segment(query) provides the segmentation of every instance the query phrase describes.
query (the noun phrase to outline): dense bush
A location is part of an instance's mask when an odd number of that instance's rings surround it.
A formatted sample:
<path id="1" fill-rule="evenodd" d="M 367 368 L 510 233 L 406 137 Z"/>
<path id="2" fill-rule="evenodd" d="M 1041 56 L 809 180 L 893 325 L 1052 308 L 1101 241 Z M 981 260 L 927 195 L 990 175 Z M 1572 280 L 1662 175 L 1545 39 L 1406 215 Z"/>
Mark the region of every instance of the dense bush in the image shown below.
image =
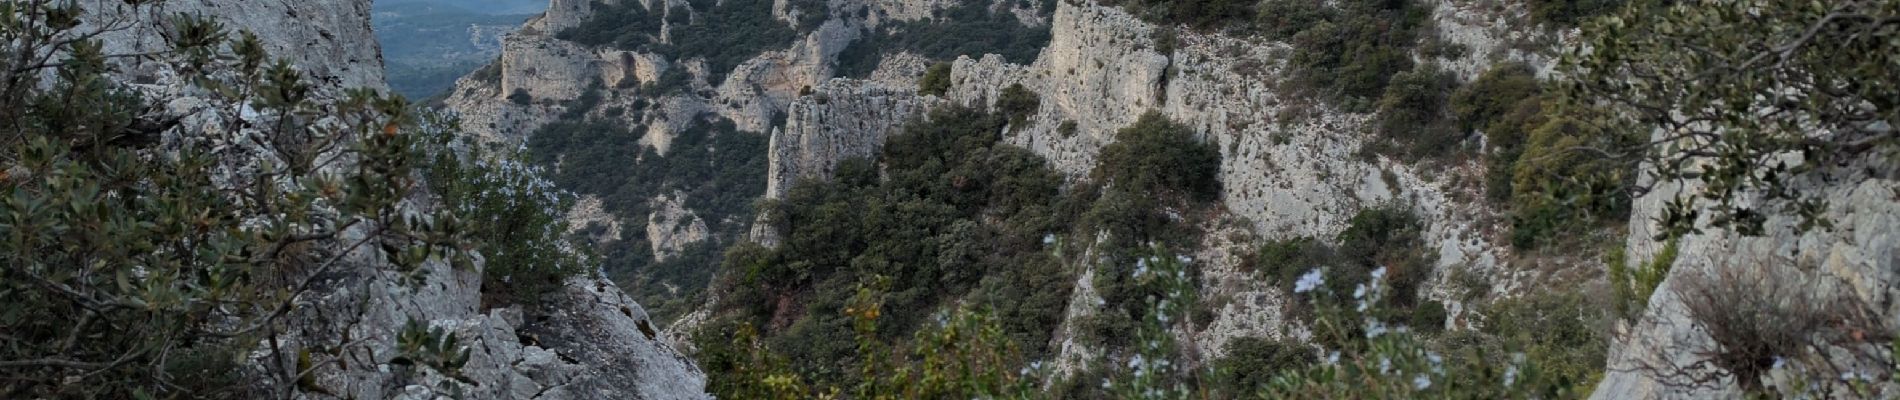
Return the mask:
<path id="1" fill-rule="evenodd" d="M 1603 221 L 1622 220 L 1627 214 L 1631 203 L 1626 191 L 1632 183 L 1634 167 L 1632 160 L 1604 157 L 1581 149 L 1616 149 L 1633 147 L 1640 140 L 1630 133 L 1563 116 L 1555 116 L 1531 133 L 1523 153 L 1514 165 L 1511 203 L 1512 243 L 1521 248 L 1531 248 L 1546 243 L 1558 233 L 1575 231 Z"/>
<path id="2" fill-rule="evenodd" d="M 86 10 L 74 2 L 32 2 L 1 5 L 0 54 L 44 54 L 48 59 L 0 67 L 0 174 L 0 299 L 0 398 L 257 398 L 274 394 L 328 390 L 307 373 L 347 362 L 340 354 L 362 354 L 375 344 L 286 331 L 289 327 L 323 323 L 303 320 L 311 296 L 364 296 L 331 299 L 344 302 L 369 302 L 371 293 L 323 289 L 338 277 L 386 273 L 415 285 L 434 268 L 473 268 L 474 250 L 541 248 L 552 243 L 503 243 L 527 237 L 495 235 L 496 224 L 463 219 L 484 214 L 433 207 L 421 178 L 431 155 L 445 150 L 417 131 L 417 114 L 406 101 L 367 89 L 330 90 L 313 82 L 287 61 L 272 59 L 259 37 L 201 16 L 179 15 L 163 22 L 144 19 L 164 14 L 149 1 Z M 109 53 L 102 34 L 147 22 L 168 28 L 160 46 L 139 50 L 140 67 L 179 73 L 176 87 L 126 85 L 112 71 L 127 54 Z M 156 106 L 181 99 L 153 94 L 189 93 L 199 107 L 186 112 Z M 419 359 L 452 375 L 460 356 Z M 406 370 L 380 361 L 349 359 L 351 368 Z M 430 352 L 408 352 L 419 356 L 466 351 L 438 339 Z M 77 16 L 98 12 L 84 25 Z M 276 345 L 289 337 L 296 347 Z"/>
<path id="3" fill-rule="evenodd" d="M 1377 130 L 1382 139 L 1400 147 L 1405 158 L 1414 160 L 1445 155 L 1459 148 L 1464 142 L 1466 131 L 1455 129 L 1447 118 L 1447 99 L 1457 85 L 1456 77 L 1434 66 L 1427 66 L 1397 74 L 1378 102 Z"/>
<path id="4" fill-rule="evenodd" d="M 507 96 L 507 99 L 514 104 L 521 106 L 531 105 L 534 99 L 531 94 L 528 93 L 525 88 L 517 88 Z"/>
<path id="5" fill-rule="evenodd" d="M 1327 18 L 1307 26 L 1289 39 L 1294 49 L 1288 62 L 1294 67 L 1294 83 L 1313 89 L 1351 110 L 1370 111 L 1371 102 L 1381 98 L 1392 77 L 1414 67 L 1410 52 L 1426 29 L 1431 7 L 1408 0 L 1370 2 L 1344 2 L 1331 12 L 1319 13 Z"/>
<path id="6" fill-rule="evenodd" d="M 1019 128 L 1027 122 L 1028 118 L 1036 114 L 1041 104 L 1039 95 L 1030 91 L 1020 84 L 1012 84 L 1001 91 L 996 102 L 997 112 L 1007 120 L 1012 128 Z"/>
<path id="7" fill-rule="evenodd" d="M 1221 378 L 1219 391 L 1231 394 L 1248 394 L 1261 392 L 1268 388 L 1272 378 L 1281 372 L 1306 368 L 1319 361 L 1312 348 L 1300 343 L 1289 341 L 1278 341 L 1253 337 L 1242 337 L 1228 342 L 1225 356 L 1214 361 L 1214 367 Z"/>
<path id="8" fill-rule="evenodd" d="M 1445 311 L 1442 305 L 1421 298 L 1421 288 L 1434 272 L 1436 259 L 1421 237 L 1424 227 L 1412 212 L 1398 205 L 1386 205 L 1363 210 L 1350 219 L 1348 228 L 1337 235 L 1330 244 L 1305 237 L 1269 242 L 1247 261 L 1255 270 L 1287 292 L 1321 305 L 1332 306 L 1362 301 L 1366 284 L 1379 280 L 1387 290 L 1383 300 L 1388 307 L 1373 316 L 1387 323 L 1410 323 L 1424 331 L 1432 331 L 1444 321 Z M 1339 326 L 1340 333 L 1349 334 L 1360 329 L 1357 321 L 1347 321 Z M 1338 338 L 1321 337 L 1322 344 Z"/>
<path id="9" fill-rule="evenodd" d="M 1610 340 L 1608 315 L 1602 303 L 1603 299 L 1579 288 L 1543 292 L 1517 298 L 1503 299 L 1478 310 L 1487 318 L 1481 332 L 1492 336 L 1543 368 L 1538 378 L 1552 385 L 1562 383 L 1581 388 L 1591 388 L 1603 373 Z"/>
<path id="10" fill-rule="evenodd" d="M 1255 24 L 1257 33 L 1267 40 L 1284 41 L 1290 39 L 1302 31 L 1315 24 L 1335 18 L 1332 9 L 1319 2 L 1300 0 L 1265 0 L 1260 3 Z"/>
<path id="11" fill-rule="evenodd" d="M 1514 165 L 1523 151 L 1523 145 L 1529 132 L 1537 128 L 1544 120 L 1544 102 L 1542 86 L 1528 65 L 1520 63 L 1508 63 L 1493 67 L 1471 83 L 1459 88 L 1451 97 L 1450 107 L 1460 130 L 1466 132 L 1477 130 L 1482 131 L 1486 140 L 1485 159 L 1487 167 L 1486 185 L 1487 197 L 1499 203 L 1508 200 L 1511 192 L 1511 177 Z"/>
<path id="12" fill-rule="evenodd" d="M 1614 247 L 1606 257 L 1608 283 L 1611 287 L 1612 301 L 1617 316 L 1629 320 L 1635 320 L 1643 314 L 1652 296 L 1672 270 L 1678 254 L 1678 239 L 1671 239 L 1652 259 L 1645 261 L 1637 261 L 1632 264 L 1621 246 Z"/>
<path id="13" fill-rule="evenodd" d="M 523 154 L 508 152 L 490 154 L 463 138 L 455 121 L 431 116 L 424 125 L 424 130 L 441 150 L 429 153 L 426 175 L 430 191 L 440 197 L 444 207 L 469 226 L 478 251 L 484 256 L 484 303 L 492 305 L 520 303 L 533 304 L 563 286 L 568 278 L 591 272 L 591 267 L 563 237 L 569 227 L 561 215 L 572 205 L 572 199 L 544 176 L 545 170 L 528 165 Z"/>
<path id="14" fill-rule="evenodd" d="M 1564 26 L 1574 26 L 1584 20 L 1613 11 L 1623 6 L 1628 0 L 1530 0 L 1529 4 L 1532 18 L 1536 21 Z"/>
<path id="15" fill-rule="evenodd" d="M 1102 3 L 1120 6 L 1135 15 L 1155 24 L 1167 26 L 1184 25 L 1203 30 L 1217 29 L 1228 27 L 1244 28 L 1253 20 L 1255 13 L 1255 2 L 1246 0 L 1109 0 Z"/>
<path id="16" fill-rule="evenodd" d="M 971 296 L 1005 317 L 1002 334 L 1032 354 L 1042 354 L 1067 302 L 1067 293 L 1074 280 L 1047 249 L 1055 245 L 1051 233 L 1065 231 L 1070 219 L 1057 213 L 1062 179 L 1032 152 L 1000 143 L 1005 117 L 977 110 L 954 107 L 933 111 L 928 120 L 913 120 L 889 140 L 876 161 L 860 159 L 840 163 L 833 180 L 798 183 L 782 200 L 764 205 L 761 210 L 782 239 L 778 248 L 740 247 L 727 254 L 722 292 L 737 294 L 720 299 L 724 318 L 760 327 L 770 347 L 795 359 L 792 366 L 819 384 L 850 384 L 859 379 L 846 373 L 856 367 L 851 358 L 852 323 L 843 315 L 858 284 L 874 275 L 888 279 L 893 289 L 882 296 L 883 316 L 877 319 L 877 331 L 885 339 L 912 332 L 948 296 Z M 801 305 L 796 311 L 782 308 L 787 300 Z"/>
<path id="17" fill-rule="evenodd" d="M 1136 123 L 1117 132 L 1115 141 L 1101 150 L 1093 176 L 1099 181 L 1114 186 L 1125 193 L 1173 193 L 1199 200 L 1211 200 L 1219 194 L 1220 154 L 1214 145 L 1198 141 L 1192 129 L 1152 111 L 1141 116 Z"/>
<path id="18" fill-rule="evenodd" d="M 1467 315 L 1488 315 L 1481 329 L 1439 333 L 1431 329 L 1386 320 L 1384 316 L 1403 314 L 1390 308 L 1390 297 L 1402 293 L 1394 291 L 1388 278 L 1375 276 L 1356 287 L 1348 303 L 1332 302 L 1330 274 L 1301 288 L 1314 295 L 1305 299 L 1312 312 L 1309 323 L 1327 361 L 1275 373 L 1264 393 L 1248 393 L 1272 398 L 1577 398 L 1585 395 L 1602 367 L 1608 342 L 1603 334 L 1601 305 L 1590 304 L 1580 290 L 1534 295 L 1518 300 L 1506 300 L 1489 307 L 1467 303 Z M 1430 311 L 1415 314 L 1414 322 L 1444 316 Z M 1426 304 L 1422 310 L 1443 310 Z"/>
<path id="19" fill-rule="evenodd" d="M 945 95 L 952 86 L 952 81 L 951 76 L 953 65 L 948 62 L 939 62 L 930 66 L 925 73 L 919 80 L 919 92 L 922 94 L 940 96 Z"/>
<path id="20" fill-rule="evenodd" d="M 1010 12 L 993 12 L 988 1 L 961 1 L 955 6 L 937 11 L 934 17 L 915 21 L 890 21 L 868 32 L 840 53 L 838 74 L 847 77 L 867 77 L 879 64 L 886 55 L 907 52 L 933 60 L 948 61 L 961 56 L 980 57 L 986 54 L 998 54 L 1011 63 L 1026 64 L 1033 62 L 1052 37 L 1048 26 L 1026 26 Z"/>

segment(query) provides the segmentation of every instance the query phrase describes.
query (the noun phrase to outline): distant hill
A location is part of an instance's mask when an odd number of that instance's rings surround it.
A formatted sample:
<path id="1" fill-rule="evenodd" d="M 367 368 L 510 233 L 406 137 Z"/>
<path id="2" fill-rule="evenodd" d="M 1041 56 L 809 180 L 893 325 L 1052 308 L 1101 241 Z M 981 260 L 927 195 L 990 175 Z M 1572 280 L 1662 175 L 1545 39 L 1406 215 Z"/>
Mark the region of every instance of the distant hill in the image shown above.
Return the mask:
<path id="1" fill-rule="evenodd" d="M 500 36 L 512 31 L 545 5 L 546 1 L 512 0 L 392 0 L 375 3 L 373 27 L 383 48 L 389 84 L 394 91 L 417 100 L 433 97 L 449 88 L 455 80 L 491 60 L 500 52 Z M 516 13 L 496 13 L 508 10 Z"/>
<path id="2" fill-rule="evenodd" d="M 381 0 L 376 3 L 375 8 L 380 11 L 386 8 L 416 5 L 427 5 L 451 7 L 465 10 L 476 13 L 492 15 L 512 15 L 537 13 L 543 11 L 550 3 L 546 0 Z"/>

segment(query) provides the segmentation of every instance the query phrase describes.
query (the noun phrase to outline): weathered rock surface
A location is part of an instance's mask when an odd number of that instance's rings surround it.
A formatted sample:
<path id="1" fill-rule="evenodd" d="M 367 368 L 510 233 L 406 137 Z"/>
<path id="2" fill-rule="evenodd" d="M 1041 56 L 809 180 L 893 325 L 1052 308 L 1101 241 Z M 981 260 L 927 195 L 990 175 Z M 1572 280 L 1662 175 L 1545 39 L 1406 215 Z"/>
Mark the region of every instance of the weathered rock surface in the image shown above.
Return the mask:
<path id="1" fill-rule="evenodd" d="M 172 0 L 134 13 L 123 1 L 85 0 L 80 4 L 88 11 L 85 20 L 89 25 L 78 29 L 85 31 L 95 26 L 111 30 L 100 37 L 106 54 L 141 54 L 167 49 L 162 34 L 172 23 L 166 18 L 179 14 L 213 17 L 226 22 L 233 28 L 246 29 L 256 34 L 271 55 L 288 60 L 314 82 L 323 85 L 346 88 L 364 87 L 381 89 L 386 86 L 380 48 L 370 27 L 370 2 L 366 0 L 350 0 L 326 2 L 198 0 Z M 134 69 L 124 72 L 137 82 L 141 75 L 154 72 Z"/>
<path id="2" fill-rule="evenodd" d="M 482 298 L 482 267 L 458 269 L 439 262 L 427 263 L 422 280 L 415 283 L 386 263 L 378 250 L 371 246 L 354 250 L 336 249 L 346 258 L 316 278 L 314 289 L 297 297 L 280 333 L 259 346 L 251 358 L 255 370 L 271 363 L 291 367 L 301 364 L 282 355 L 305 352 L 330 361 L 317 364 L 308 372 L 315 387 L 295 392 L 298 398 L 442 398 L 456 392 L 471 398 L 560 399 L 626 398 L 647 399 L 704 399 L 704 375 L 689 361 L 661 341 L 643 309 L 610 283 L 587 277 L 575 278 L 533 307 L 488 308 Z M 319 99 L 334 98 L 346 87 L 384 88 L 380 55 L 368 21 L 370 0 L 349 0 L 325 2 L 174 0 L 147 14 L 112 13 L 121 2 L 92 0 L 89 23 L 118 30 L 103 37 L 110 55 L 146 52 L 161 48 L 159 34 L 167 22 L 152 22 L 147 15 L 198 14 L 219 18 L 228 28 L 255 32 L 274 56 L 286 58 L 312 79 Z M 122 79 L 174 112 L 195 112 L 167 140 L 204 136 L 225 125 L 214 122 L 254 117 L 230 110 L 238 107 L 207 108 L 165 64 L 123 58 Z M 411 320 L 454 333 L 472 356 L 459 370 L 460 381 L 428 367 L 406 367 L 390 363 L 400 354 L 396 337 Z M 229 152 L 238 168 L 267 156 L 236 147 Z M 429 199 L 411 199 L 403 204 L 410 211 L 435 207 Z M 361 238 L 367 228 L 359 225 L 344 238 Z M 259 373 L 260 384 L 274 379 Z"/>
<path id="3" fill-rule="evenodd" d="M 1692 367 L 1716 346 L 1705 329 L 1699 326 L 1685 305 L 1684 292 L 1703 276 L 1725 270 L 1772 274 L 1771 279 L 1804 282 L 1782 296 L 1842 295 L 1870 306 L 1887 331 L 1900 330 L 1900 280 L 1900 182 L 1891 177 L 1860 174 L 1815 189 L 1829 205 L 1827 216 L 1834 228 L 1797 232 L 1798 218 L 1782 214 L 1769 219 L 1763 236 L 1744 236 L 1728 230 L 1711 230 L 1679 238 L 1677 258 L 1668 276 L 1648 301 L 1646 313 L 1630 326 L 1625 327 L 1611 347 L 1608 371 L 1591 398 L 1595 399 L 1730 398 L 1742 396 L 1734 379 L 1713 379 L 1700 383 L 1695 381 L 1714 371 Z M 1629 224 L 1627 251 L 1630 261 L 1653 260 L 1666 244 L 1653 239 L 1658 232 L 1654 221 L 1664 212 L 1667 202 L 1680 192 L 1695 193 L 1701 186 L 1697 182 L 1665 183 L 1635 202 Z"/>
<path id="4" fill-rule="evenodd" d="M 705 221 L 684 207 L 685 195 L 677 192 L 671 195 L 662 195 L 649 202 L 654 205 L 654 211 L 649 216 L 646 228 L 647 236 L 656 260 L 663 261 L 679 254 L 686 246 L 708 239 L 710 232 Z"/>
<path id="5" fill-rule="evenodd" d="M 956 60 L 951 91 L 941 98 L 913 95 L 915 86 L 836 79 L 792 104 L 786 129 L 774 135 L 768 196 L 778 196 L 799 179 L 823 179 L 839 159 L 874 154 L 882 142 L 904 117 L 870 113 L 875 110 L 915 112 L 944 102 L 986 106 L 1005 88 L 1018 83 L 1041 96 L 1041 107 L 1025 126 L 1013 127 L 1004 140 L 1045 156 L 1057 170 L 1076 177 L 1093 169 L 1095 153 L 1112 141 L 1116 131 L 1135 122 L 1144 112 L 1155 111 L 1185 124 L 1222 151 L 1223 207 L 1245 230 L 1267 239 L 1334 236 L 1362 208 L 1394 202 L 1411 207 L 1427 225 L 1426 240 L 1439 256 L 1440 276 L 1463 267 L 1494 275 L 1500 291 L 1511 291 L 1519 279 L 1496 267 L 1509 248 L 1492 234 L 1495 211 L 1477 203 L 1481 165 L 1452 165 L 1429 174 L 1393 159 L 1362 157 L 1360 149 L 1369 139 L 1368 115 L 1343 112 L 1308 99 L 1289 96 L 1274 84 L 1283 73 L 1282 44 L 1183 32 L 1173 54 L 1157 53 L 1151 35 L 1156 28 L 1116 8 L 1061 2 L 1051 20 L 1052 42 L 1031 65 L 1013 65 L 994 55 Z M 1232 273 L 1214 284 L 1236 304 L 1207 331 L 1187 335 L 1201 348 L 1216 349 L 1237 336 L 1279 336 L 1285 329 L 1273 304 L 1272 285 Z M 1081 276 L 1070 317 L 1086 315 L 1089 275 Z M 1086 350 L 1064 342 L 1059 359 L 1086 359 Z M 1067 121 L 1078 126 L 1074 135 L 1064 135 L 1058 128 Z M 1220 271 L 1232 265 L 1212 265 L 1202 269 Z M 874 100 L 840 98 L 852 94 Z M 1203 259 L 1226 259 L 1209 253 Z"/>

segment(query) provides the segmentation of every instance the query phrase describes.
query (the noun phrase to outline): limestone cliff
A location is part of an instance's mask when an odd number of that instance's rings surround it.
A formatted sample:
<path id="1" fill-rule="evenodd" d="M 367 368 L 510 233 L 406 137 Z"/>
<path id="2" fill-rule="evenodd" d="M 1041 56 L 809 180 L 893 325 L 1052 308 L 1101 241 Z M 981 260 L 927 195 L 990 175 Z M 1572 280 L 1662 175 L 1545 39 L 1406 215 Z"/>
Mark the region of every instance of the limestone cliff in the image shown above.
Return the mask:
<path id="1" fill-rule="evenodd" d="M 249 358 L 254 367 L 282 360 L 262 348 L 314 348 L 341 343 L 337 351 L 347 362 L 325 363 L 307 372 L 318 390 L 298 391 L 298 398 L 436 398 L 458 392 L 474 398 L 706 398 L 701 371 L 659 339 L 643 308 L 609 282 L 584 277 L 572 279 L 557 293 L 533 307 L 488 308 L 481 300 L 482 268 L 452 268 L 444 262 L 427 263 L 425 277 L 418 284 L 394 270 L 377 250 L 348 248 L 335 250 L 344 257 L 330 273 L 311 279 L 313 289 L 296 297 L 281 331 Z M 110 54 L 133 54 L 161 49 L 160 35 L 176 12 L 218 18 L 229 30 L 254 32 L 268 49 L 308 75 L 319 99 L 337 99 L 346 88 L 384 88 L 379 51 L 368 21 L 370 0 L 315 2 L 178 0 L 130 13 L 120 1 L 89 0 L 88 24 L 113 31 L 102 37 Z M 119 59 L 123 81 L 186 119 L 180 128 L 167 132 L 167 140 L 186 140 L 228 126 L 249 126 L 222 122 L 259 118 L 245 107 L 208 103 L 163 62 L 131 57 Z M 399 353 L 396 336 L 410 320 L 441 328 L 457 335 L 472 353 L 461 372 L 468 384 L 459 384 L 426 367 L 415 375 L 393 372 L 388 366 Z M 268 157 L 232 142 L 229 159 L 234 169 L 258 163 Z M 427 198 L 413 198 L 403 204 L 414 212 L 437 207 Z M 357 226 L 343 235 L 361 237 L 368 228 Z"/>
<path id="2" fill-rule="evenodd" d="M 1417 167 L 1384 157 L 1364 158 L 1359 149 L 1370 140 L 1369 115 L 1344 112 L 1307 99 L 1291 97 L 1273 85 L 1284 69 L 1283 44 L 1223 36 L 1181 32 L 1177 49 L 1168 55 L 1157 52 L 1153 36 L 1157 28 L 1117 8 L 1061 2 L 1051 20 L 1052 40 L 1032 65 L 1009 64 L 996 55 L 956 60 L 951 91 L 941 98 L 914 95 L 915 86 L 836 79 L 791 105 L 786 129 L 773 137 L 769 196 L 779 195 L 796 179 L 822 178 L 841 158 L 873 154 L 893 128 L 903 118 L 880 113 L 921 109 L 944 102 L 985 106 L 1006 87 L 1018 83 L 1041 96 L 1041 108 L 1022 127 L 1013 127 L 1003 140 L 1041 154 L 1058 170 L 1077 177 L 1093 169 L 1095 153 L 1112 141 L 1115 131 L 1134 122 L 1143 113 L 1152 109 L 1190 126 L 1222 150 L 1223 205 L 1234 231 L 1271 239 L 1335 235 L 1358 210 L 1387 202 L 1405 203 L 1421 216 L 1428 227 L 1425 239 L 1438 255 L 1441 276 L 1462 268 L 1493 277 L 1497 292 L 1513 291 L 1521 278 L 1498 267 L 1509 247 L 1494 234 L 1495 211 L 1477 201 L 1482 167 L 1475 163 L 1455 165 L 1427 176 Z M 1248 246 L 1221 243 L 1213 234 L 1201 259 L 1209 277 L 1203 289 L 1229 298 L 1218 321 L 1201 332 L 1188 333 L 1200 348 L 1219 349 L 1232 337 L 1285 335 L 1272 282 L 1262 282 L 1235 268 Z M 1079 277 L 1071 318 L 1087 313 L 1089 273 Z M 1502 30 L 1469 27 L 1466 40 L 1497 42 Z M 1086 359 L 1087 351 L 1065 343 L 1063 361 Z M 1077 127 L 1070 136 L 1059 127 L 1070 121 Z"/>
<path id="3" fill-rule="evenodd" d="M 1626 326 L 1620 326 L 1611 349 L 1608 370 L 1592 399 L 1688 398 L 1741 398 L 1739 382 L 1706 365 L 1705 357 L 1717 348 L 1708 330 L 1693 317 L 1686 303 L 1695 300 L 1695 293 L 1723 281 L 1710 282 L 1707 277 L 1729 272 L 1776 281 L 1785 290 L 1776 294 L 1776 302 L 1797 302 L 1801 299 L 1843 296 L 1851 303 L 1866 305 L 1873 319 L 1889 332 L 1900 330 L 1900 270 L 1900 181 L 1893 179 L 1891 163 L 1884 167 L 1873 162 L 1857 165 L 1863 171 L 1804 189 L 1815 191 L 1829 205 L 1825 217 L 1834 225 L 1829 229 L 1797 230 L 1798 216 L 1774 215 L 1764 225 L 1765 233 L 1747 237 L 1731 230 L 1712 230 L 1680 237 L 1673 265 L 1666 279 L 1648 300 L 1646 312 Z M 1659 229 L 1656 222 L 1666 211 L 1668 202 L 1680 193 L 1695 194 L 1702 188 L 1701 182 L 1663 182 L 1645 196 L 1636 199 L 1630 221 L 1626 251 L 1630 260 L 1651 260 L 1661 256 L 1665 243 L 1656 239 Z M 1844 371 L 1821 375 L 1849 377 L 1860 372 L 1867 361 L 1844 351 L 1830 362 Z M 1828 312 L 1853 312 L 1843 307 L 1829 307 Z M 1738 206 L 1761 206 L 1756 202 L 1744 202 Z M 1704 223 L 1711 213 L 1703 207 Z M 1796 360 L 1799 355 L 1783 355 Z"/>

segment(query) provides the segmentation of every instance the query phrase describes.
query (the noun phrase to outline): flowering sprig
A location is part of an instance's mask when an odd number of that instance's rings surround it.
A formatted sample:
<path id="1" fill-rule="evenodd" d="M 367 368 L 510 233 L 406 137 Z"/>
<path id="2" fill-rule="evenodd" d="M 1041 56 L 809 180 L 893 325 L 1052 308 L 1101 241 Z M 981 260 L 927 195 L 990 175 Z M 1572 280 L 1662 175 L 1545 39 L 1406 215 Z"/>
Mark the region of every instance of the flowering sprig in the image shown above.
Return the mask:
<path id="1" fill-rule="evenodd" d="M 1195 371 L 1186 370 L 1174 360 L 1179 352 L 1171 329 L 1176 322 L 1187 322 L 1193 305 L 1198 302 L 1194 284 L 1186 272 L 1193 258 L 1180 255 L 1174 255 L 1157 245 L 1152 245 L 1149 254 L 1138 258 L 1132 278 L 1139 284 L 1159 288 L 1163 296 L 1149 296 L 1146 300 L 1150 309 L 1145 320 L 1138 328 L 1136 353 L 1120 366 L 1123 373 L 1120 379 L 1104 382 L 1104 387 L 1115 393 L 1119 399 L 1172 399 L 1187 398 L 1195 390 L 1189 384 Z"/>

